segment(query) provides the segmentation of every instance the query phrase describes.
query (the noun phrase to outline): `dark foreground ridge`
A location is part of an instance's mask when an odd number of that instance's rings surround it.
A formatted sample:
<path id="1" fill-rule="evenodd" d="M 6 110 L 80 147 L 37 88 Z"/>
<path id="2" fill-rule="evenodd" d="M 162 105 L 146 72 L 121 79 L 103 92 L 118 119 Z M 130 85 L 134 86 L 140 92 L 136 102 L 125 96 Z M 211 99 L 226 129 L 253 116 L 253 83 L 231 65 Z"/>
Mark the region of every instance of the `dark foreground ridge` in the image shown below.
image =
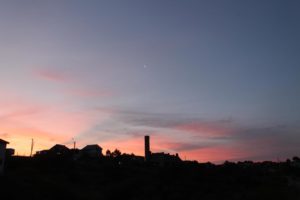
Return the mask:
<path id="1" fill-rule="evenodd" d="M 111 199 L 152 200 L 170 200 L 195 199 L 212 200 L 216 199 L 245 200 L 261 200 L 270 199 L 274 200 L 291 199 L 300 199 L 300 161 L 298 157 L 282 162 L 272 162 L 268 161 L 256 163 L 249 161 L 233 163 L 227 161 L 221 165 L 215 165 L 211 163 L 199 163 L 195 161 L 182 161 L 178 154 L 174 155 L 163 153 L 151 153 L 150 148 L 150 138 L 145 136 L 145 157 L 132 154 L 123 154 L 117 149 L 111 152 L 108 150 L 104 156 L 102 152 L 102 148 L 96 144 L 88 145 L 80 150 L 75 148 L 70 149 L 63 145 L 55 145 L 50 149 L 37 152 L 33 157 L 27 157 L 13 156 L 13 149 L 5 149 L 7 142 L 2 139 L 0 153 L 2 172 L 0 176 L 0 191 L 1 199 L 35 199 L 39 200 L 68 199 L 76 200 L 95 199 L 107 200 Z"/>
<path id="2" fill-rule="evenodd" d="M 221 165 L 214 165 L 210 163 L 206 163 L 200 164 L 196 162 L 187 161 L 183 161 L 174 165 L 161 166 L 145 162 L 143 163 L 133 161 L 128 159 L 128 155 L 121 155 L 114 158 L 103 157 L 96 159 L 83 159 L 75 161 L 61 158 L 23 157 L 14 156 L 7 159 L 6 173 L 0 177 L 1 199 L 105 199 L 143 199 L 147 200 L 154 199 L 236 199 L 250 200 L 257 199 L 300 199 L 300 176 L 299 159 L 295 157 L 293 161 L 277 163 L 271 162 L 254 163 L 249 161 L 236 163 L 226 162 Z"/>

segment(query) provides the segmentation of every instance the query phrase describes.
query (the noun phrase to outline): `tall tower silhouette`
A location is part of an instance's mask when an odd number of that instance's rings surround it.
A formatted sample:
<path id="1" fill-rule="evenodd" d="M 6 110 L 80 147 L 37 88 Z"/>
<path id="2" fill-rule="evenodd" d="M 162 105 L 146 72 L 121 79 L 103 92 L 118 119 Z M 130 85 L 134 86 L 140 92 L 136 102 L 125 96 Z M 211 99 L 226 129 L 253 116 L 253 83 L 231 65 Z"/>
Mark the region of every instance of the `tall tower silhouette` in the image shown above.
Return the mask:
<path id="1" fill-rule="evenodd" d="M 149 161 L 150 159 L 151 154 L 150 147 L 150 136 L 145 135 L 147 136 L 144 137 L 145 145 L 145 161 Z"/>

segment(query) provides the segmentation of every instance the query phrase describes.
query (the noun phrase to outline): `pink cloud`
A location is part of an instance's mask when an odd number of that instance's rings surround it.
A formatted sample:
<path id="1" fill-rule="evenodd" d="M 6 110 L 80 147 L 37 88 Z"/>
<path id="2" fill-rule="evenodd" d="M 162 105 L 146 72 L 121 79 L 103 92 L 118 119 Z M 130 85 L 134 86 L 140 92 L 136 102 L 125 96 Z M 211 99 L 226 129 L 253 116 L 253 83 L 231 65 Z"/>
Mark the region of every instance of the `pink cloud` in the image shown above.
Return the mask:
<path id="1" fill-rule="evenodd" d="M 111 114 L 107 108 L 105 112 L 96 110 L 75 110 L 69 109 L 70 105 L 61 104 L 57 103 L 49 105 L 49 104 L 27 100 L 17 97 L 10 96 L 10 101 L 5 101 L 0 98 L 0 107 L 3 108 L 0 113 L 0 131 L 2 139 L 8 139 L 12 148 L 14 148 L 19 152 L 23 154 L 28 155 L 29 152 L 27 148 L 30 143 L 31 138 L 34 138 L 37 142 L 35 150 L 47 149 L 56 143 L 63 143 L 78 134 L 88 129 L 96 124 L 110 117 Z"/>
<path id="2" fill-rule="evenodd" d="M 198 149 L 206 148 L 206 147 L 210 145 L 206 144 L 197 144 L 190 142 L 164 142 L 162 145 L 166 148 L 171 149 L 177 152 L 180 151 L 188 151 Z"/>
<path id="3" fill-rule="evenodd" d="M 0 103 L 1 109 L 0 116 L 1 120 L 16 119 L 14 118 L 22 117 L 26 117 L 32 115 L 37 114 L 43 111 L 45 107 L 36 102 L 26 100 L 19 96 L 9 95 L 7 96 L 3 94 L 1 95 L 0 96 Z"/>
<path id="4" fill-rule="evenodd" d="M 76 88 L 78 89 L 72 89 L 66 90 L 66 93 L 74 96 L 85 97 L 108 97 L 113 96 L 113 92 L 108 90 L 103 90 L 87 89 L 80 89 Z"/>
<path id="5" fill-rule="evenodd" d="M 188 123 L 184 123 L 174 126 L 173 129 L 187 133 L 189 133 L 200 136 L 211 137 L 223 137 L 230 136 L 235 133 L 229 128 L 222 125 L 218 123 L 210 122 L 212 123 L 198 122 L 186 122 Z"/>
<path id="6" fill-rule="evenodd" d="M 27 108 L 22 108 L 19 110 L 12 110 L 12 111 L 1 114 L 0 115 L 0 119 L 3 118 L 1 119 L 7 118 L 5 119 L 9 118 L 13 118 L 16 117 L 32 115 L 32 114 L 36 114 L 41 111 L 41 109 L 37 107 L 29 107 Z"/>
<path id="7" fill-rule="evenodd" d="M 69 81 L 69 77 L 68 77 L 63 73 L 61 71 L 50 69 L 52 70 L 48 69 L 43 69 L 41 70 L 36 70 L 34 73 L 36 76 L 42 79 L 56 82 L 64 82 Z"/>

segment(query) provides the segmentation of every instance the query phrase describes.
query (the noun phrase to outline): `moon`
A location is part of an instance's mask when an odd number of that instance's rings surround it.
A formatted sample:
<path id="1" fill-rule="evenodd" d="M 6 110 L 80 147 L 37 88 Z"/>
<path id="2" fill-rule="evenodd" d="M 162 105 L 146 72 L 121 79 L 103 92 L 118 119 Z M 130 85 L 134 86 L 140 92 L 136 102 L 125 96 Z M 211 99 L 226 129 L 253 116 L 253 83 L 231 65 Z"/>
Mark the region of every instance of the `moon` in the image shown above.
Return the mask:
<path id="1" fill-rule="evenodd" d="M 147 68 L 147 65 L 145 63 L 143 67 L 146 68 Z"/>

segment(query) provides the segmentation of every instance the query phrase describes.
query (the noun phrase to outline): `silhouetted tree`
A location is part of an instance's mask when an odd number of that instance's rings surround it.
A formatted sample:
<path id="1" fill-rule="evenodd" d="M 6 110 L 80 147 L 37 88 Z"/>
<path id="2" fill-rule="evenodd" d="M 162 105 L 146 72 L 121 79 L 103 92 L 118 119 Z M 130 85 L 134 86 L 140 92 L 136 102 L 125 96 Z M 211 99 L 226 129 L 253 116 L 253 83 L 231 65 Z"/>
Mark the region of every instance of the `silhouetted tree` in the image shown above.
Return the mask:
<path id="1" fill-rule="evenodd" d="M 119 157 L 121 155 L 121 151 L 117 149 L 116 149 L 111 153 L 112 157 Z"/>
<path id="2" fill-rule="evenodd" d="M 296 156 L 295 156 L 292 158 L 294 162 L 300 162 L 300 158 Z"/>
<path id="3" fill-rule="evenodd" d="M 109 157 L 113 156 L 112 155 L 111 151 L 108 149 L 106 152 L 106 156 Z"/>

